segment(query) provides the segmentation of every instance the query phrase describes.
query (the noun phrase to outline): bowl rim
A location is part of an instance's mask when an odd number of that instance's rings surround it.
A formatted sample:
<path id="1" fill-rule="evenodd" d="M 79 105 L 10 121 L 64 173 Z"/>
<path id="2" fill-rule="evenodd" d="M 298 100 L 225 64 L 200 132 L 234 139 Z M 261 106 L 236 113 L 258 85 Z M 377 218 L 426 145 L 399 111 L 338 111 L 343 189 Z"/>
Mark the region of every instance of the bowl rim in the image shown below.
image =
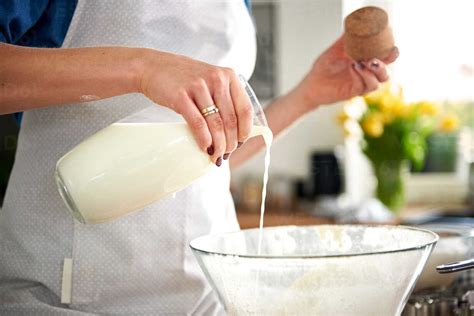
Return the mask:
<path id="1" fill-rule="evenodd" d="M 210 238 L 221 235 L 233 234 L 246 231 L 259 230 L 259 228 L 252 228 L 229 232 L 218 233 L 212 234 L 208 234 L 197 237 L 190 241 L 189 246 L 193 252 L 209 255 L 228 256 L 252 259 L 294 259 L 292 260 L 319 259 L 367 256 L 374 255 L 387 254 L 412 251 L 419 250 L 428 246 L 432 245 L 434 246 L 439 240 L 439 236 L 435 233 L 427 229 L 402 225 L 389 225 L 367 224 L 325 224 L 323 225 L 287 225 L 264 227 L 264 230 L 273 230 L 285 228 L 285 229 L 299 227 L 303 227 L 307 228 L 314 227 L 346 227 L 379 228 L 400 229 L 411 230 L 425 233 L 430 235 L 433 237 L 431 241 L 419 245 L 391 250 L 355 253 L 347 253 L 324 255 L 270 255 L 248 254 L 226 253 L 203 250 L 192 245 L 198 241 L 199 239 Z"/>

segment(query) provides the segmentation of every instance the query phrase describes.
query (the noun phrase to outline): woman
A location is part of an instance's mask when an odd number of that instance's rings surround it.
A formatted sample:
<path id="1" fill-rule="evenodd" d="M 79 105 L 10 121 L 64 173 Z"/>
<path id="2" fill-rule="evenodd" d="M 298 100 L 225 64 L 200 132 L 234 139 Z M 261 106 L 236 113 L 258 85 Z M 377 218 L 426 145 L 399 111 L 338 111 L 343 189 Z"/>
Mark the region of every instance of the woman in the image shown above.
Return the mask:
<path id="1" fill-rule="evenodd" d="M 236 166 L 261 149 L 264 142 L 254 139 L 247 141 L 251 128 L 252 112 L 249 101 L 239 83 L 236 72 L 250 78 L 255 63 L 255 39 L 253 25 L 243 0 L 214 1 L 148 1 L 78 0 L 61 48 L 28 48 L 5 44 L 0 45 L 0 114 L 25 111 L 20 134 L 16 159 L 0 218 L 0 314 L 35 314 L 39 313 L 78 314 L 178 314 L 215 315 L 224 312 L 188 248 L 190 239 L 207 233 L 239 229 L 229 189 L 229 167 L 225 162 L 232 153 L 231 165 Z M 108 223 L 90 226 L 80 224 L 67 213 L 54 184 L 53 174 L 56 161 L 66 152 L 86 137 L 120 119 L 153 104 L 158 104 L 163 113 L 173 111 L 189 124 L 199 145 L 220 168 L 216 168 L 177 194 L 175 198 L 165 199 L 134 214 Z M 344 54 L 341 38 L 318 58 L 305 78 L 291 91 L 268 106 L 265 113 L 273 133 L 277 135 L 301 116 L 319 107 L 376 89 L 379 83 L 388 80 L 385 64 L 396 60 L 397 50 L 384 61 L 374 60 L 367 63 L 354 63 Z M 64 20 L 66 15 L 54 11 L 37 18 L 48 25 L 48 20 L 58 16 Z M 206 116 L 201 111 L 214 104 L 220 111 Z M 1 28 L 5 42 L 15 43 L 8 29 Z M 34 24 L 32 20 L 23 33 L 35 37 Z M 42 1 L 46 12 L 58 2 Z"/>

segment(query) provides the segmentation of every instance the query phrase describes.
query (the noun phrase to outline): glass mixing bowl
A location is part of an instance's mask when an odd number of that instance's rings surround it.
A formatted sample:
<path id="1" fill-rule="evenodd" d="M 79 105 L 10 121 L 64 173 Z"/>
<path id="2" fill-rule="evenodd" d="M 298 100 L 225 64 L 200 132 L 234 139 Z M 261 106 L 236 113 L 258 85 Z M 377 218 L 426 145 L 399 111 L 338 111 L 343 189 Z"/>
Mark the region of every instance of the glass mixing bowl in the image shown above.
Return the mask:
<path id="1" fill-rule="evenodd" d="M 397 226 L 320 225 L 322 226 L 283 226 L 264 229 L 260 254 L 258 253 L 259 229 L 252 229 L 204 236 L 194 239 L 190 245 L 203 271 L 213 287 L 217 292 L 229 315 L 399 315 L 403 308 L 438 238 L 436 234 L 426 230 Z"/>

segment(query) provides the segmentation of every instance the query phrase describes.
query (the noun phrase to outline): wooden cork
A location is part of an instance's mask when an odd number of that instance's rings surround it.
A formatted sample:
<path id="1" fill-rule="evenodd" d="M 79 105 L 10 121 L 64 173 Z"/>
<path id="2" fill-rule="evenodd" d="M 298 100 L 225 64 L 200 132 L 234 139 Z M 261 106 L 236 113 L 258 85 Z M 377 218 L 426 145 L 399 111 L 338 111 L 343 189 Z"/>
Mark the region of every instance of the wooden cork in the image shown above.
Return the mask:
<path id="1" fill-rule="evenodd" d="M 387 13 L 383 10 L 377 7 L 370 6 L 361 8 L 353 12 L 345 18 L 344 25 L 345 29 L 344 34 L 344 42 L 345 52 L 353 59 L 357 61 L 367 61 L 374 58 L 382 60 L 388 56 L 390 52 L 394 47 L 394 40 L 392 31 L 389 25 L 389 21 Z"/>

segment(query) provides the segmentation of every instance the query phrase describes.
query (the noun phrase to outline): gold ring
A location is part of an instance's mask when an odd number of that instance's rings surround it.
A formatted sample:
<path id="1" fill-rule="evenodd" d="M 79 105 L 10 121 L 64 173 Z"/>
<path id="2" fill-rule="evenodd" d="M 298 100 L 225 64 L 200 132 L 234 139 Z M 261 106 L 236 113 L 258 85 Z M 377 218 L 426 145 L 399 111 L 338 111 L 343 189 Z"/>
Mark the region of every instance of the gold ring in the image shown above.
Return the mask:
<path id="1" fill-rule="evenodd" d="M 201 114 L 205 117 L 210 116 L 208 115 L 214 114 L 219 112 L 219 110 L 215 105 L 211 105 L 211 106 L 205 108 L 201 110 Z"/>
<path id="2" fill-rule="evenodd" d="M 206 117 L 212 114 L 218 113 L 219 112 L 218 108 L 217 108 L 210 110 L 203 114 L 203 117 Z"/>

